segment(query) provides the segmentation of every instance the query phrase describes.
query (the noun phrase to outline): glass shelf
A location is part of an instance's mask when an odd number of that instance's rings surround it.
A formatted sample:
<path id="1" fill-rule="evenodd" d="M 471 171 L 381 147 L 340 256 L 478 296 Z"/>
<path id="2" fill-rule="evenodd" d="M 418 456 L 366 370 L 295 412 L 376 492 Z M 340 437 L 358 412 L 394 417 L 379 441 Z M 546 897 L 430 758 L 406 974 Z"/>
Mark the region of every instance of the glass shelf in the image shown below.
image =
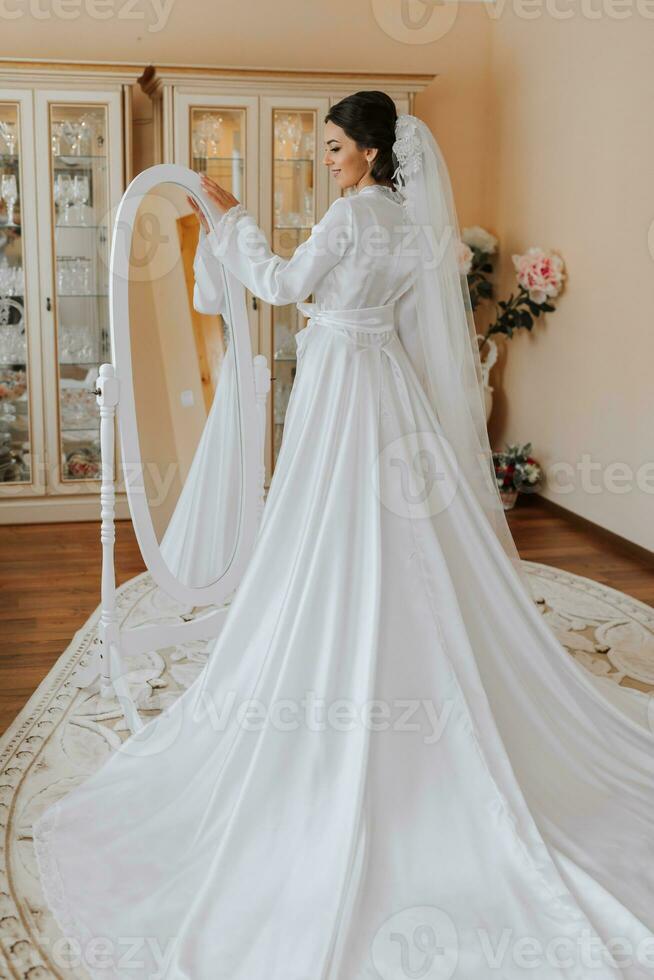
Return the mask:
<path id="1" fill-rule="evenodd" d="M 60 360 L 61 366 L 67 368 L 84 368 L 88 370 L 91 366 L 92 367 L 100 364 L 97 358 L 93 358 L 88 360 Z"/>
<path id="2" fill-rule="evenodd" d="M 74 224 L 70 223 L 58 223 L 55 226 L 55 230 L 58 231 L 66 229 L 77 230 L 88 230 L 95 231 L 99 229 L 106 229 L 107 225 Z"/>
<path id="3" fill-rule="evenodd" d="M 97 426 L 97 430 L 90 422 L 82 423 L 78 426 L 67 424 L 62 426 L 61 431 L 63 435 L 79 433 L 88 433 L 91 438 L 97 439 L 100 421 L 98 417 Z"/>
<path id="4" fill-rule="evenodd" d="M 72 154 L 59 154 L 53 156 L 54 167 L 58 165 L 63 167 L 76 166 L 81 163 L 86 163 L 90 166 L 93 166 L 95 161 L 107 161 L 107 154 L 82 154 L 78 155 Z"/>
<path id="5" fill-rule="evenodd" d="M 246 163 L 242 158 L 238 158 L 231 156 L 201 156 L 193 154 L 193 160 L 198 160 L 204 162 L 221 162 L 228 163 L 231 165 L 235 164 L 242 169 Z"/>
<path id="6" fill-rule="evenodd" d="M 289 163 L 298 164 L 305 164 L 310 166 L 314 166 L 315 160 L 311 158 L 287 157 L 275 157 L 273 162 L 276 164 L 285 164 Z"/>

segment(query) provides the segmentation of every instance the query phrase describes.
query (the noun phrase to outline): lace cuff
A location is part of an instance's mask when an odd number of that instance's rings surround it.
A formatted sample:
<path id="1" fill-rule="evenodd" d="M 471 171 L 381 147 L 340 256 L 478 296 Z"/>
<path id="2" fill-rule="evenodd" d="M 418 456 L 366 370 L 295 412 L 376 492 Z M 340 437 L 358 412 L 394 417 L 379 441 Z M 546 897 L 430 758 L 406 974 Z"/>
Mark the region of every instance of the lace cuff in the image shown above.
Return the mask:
<path id="1" fill-rule="evenodd" d="M 224 240 L 226 236 L 237 222 L 241 218 L 249 216 L 249 213 L 243 204 L 237 203 L 221 215 L 220 219 L 216 223 L 212 231 L 206 234 L 201 230 L 201 234 L 199 243 L 198 250 L 205 254 L 220 257 L 220 242 Z"/>
<path id="2" fill-rule="evenodd" d="M 217 223 L 214 230 L 216 232 L 222 232 L 237 222 L 238 219 L 248 214 L 248 211 L 242 203 L 238 203 L 223 213 L 223 214 Z"/>

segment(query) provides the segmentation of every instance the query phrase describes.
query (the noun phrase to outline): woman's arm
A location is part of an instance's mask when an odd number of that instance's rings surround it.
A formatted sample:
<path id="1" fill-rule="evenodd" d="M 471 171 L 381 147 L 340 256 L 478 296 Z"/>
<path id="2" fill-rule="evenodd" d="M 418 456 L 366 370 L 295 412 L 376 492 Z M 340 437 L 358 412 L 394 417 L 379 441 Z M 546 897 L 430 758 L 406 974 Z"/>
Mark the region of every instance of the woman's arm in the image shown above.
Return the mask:
<path id="1" fill-rule="evenodd" d="M 265 235 L 254 219 L 241 204 L 234 205 L 222 214 L 214 229 L 206 238 L 207 247 L 215 258 L 221 262 L 256 296 L 273 305 L 282 305 L 302 301 L 312 292 L 317 284 L 340 260 L 352 245 L 352 227 L 351 204 L 346 198 L 337 198 L 321 220 L 313 226 L 310 237 L 298 247 L 288 260 L 272 252 Z"/>
<path id="2" fill-rule="evenodd" d="M 208 245 L 206 232 L 201 225 L 200 235 L 193 266 L 195 282 L 193 296 L 193 306 L 198 312 L 206 314 L 220 314 L 229 323 L 227 299 L 225 293 L 224 274 L 220 264 L 213 255 Z"/>

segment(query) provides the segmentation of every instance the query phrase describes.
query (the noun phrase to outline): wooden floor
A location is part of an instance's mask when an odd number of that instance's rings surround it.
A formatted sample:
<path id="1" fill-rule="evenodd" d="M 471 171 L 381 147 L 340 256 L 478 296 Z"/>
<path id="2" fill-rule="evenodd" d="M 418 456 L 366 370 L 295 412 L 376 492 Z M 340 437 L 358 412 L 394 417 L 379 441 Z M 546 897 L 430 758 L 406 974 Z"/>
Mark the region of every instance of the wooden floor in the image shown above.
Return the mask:
<path id="1" fill-rule="evenodd" d="M 5 730 L 56 661 L 74 634 L 99 603 L 101 556 L 98 522 L 0 526 L 0 732 Z M 555 514 L 536 497 L 522 497 L 508 519 L 522 558 L 571 571 L 619 589 L 654 607 L 654 568 L 652 563 L 592 529 L 581 528 L 565 515 Z M 116 566 L 119 585 L 144 569 L 130 521 L 116 522 Z"/>

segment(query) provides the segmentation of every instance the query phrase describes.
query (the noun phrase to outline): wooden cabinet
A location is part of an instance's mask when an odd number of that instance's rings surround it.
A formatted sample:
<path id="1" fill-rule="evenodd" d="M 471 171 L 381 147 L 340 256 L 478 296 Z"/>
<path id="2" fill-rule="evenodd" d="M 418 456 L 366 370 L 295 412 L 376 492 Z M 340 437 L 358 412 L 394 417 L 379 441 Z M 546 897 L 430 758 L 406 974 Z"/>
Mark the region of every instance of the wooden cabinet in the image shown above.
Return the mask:
<path id="1" fill-rule="evenodd" d="M 149 67 L 138 82 L 153 101 L 153 130 L 156 149 L 154 161 L 176 163 L 213 176 L 242 202 L 264 230 L 275 253 L 288 257 L 305 240 L 339 191 L 322 162 L 323 152 L 322 125 L 329 107 L 349 93 L 364 89 L 381 89 L 394 98 L 399 112 L 412 112 L 414 95 L 433 80 L 434 75 L 360 75 L 336 72 L 229 70 L 157 69 Z M 286 406 L 295 374 L 295 334 L 305 323 L 294 305 L 273 307 L 248 294 L 248 306 L 253 349 L 269 358 L 273 378 L 269 403 L 265 458 L 269 481 L 281 440 Z"/>
<path id="2" fill-rule="evenodd" d="M 131 77 L 118 72 L 39 70 L 2 64 L 0 81 L 0 523 L 98 518 L 100 481 L 99 412 L 94 391 L 99 365 L 110 359 L 108 271 L 113 215 L 129 175 Z M 123 517 L 124 500 L 118 500 L 118 514 Z"/>
<path id="3" fill-rule="evenodd" d="M 99 518 L 99 414 L 94 389 L 99 364 L 110 359 L 108 263 L 114 213 L 126 184 L 143 165 L 171 161 L 212 175 L 247 206 L 279 255 L 291 255 L 339 192 L 322 163 L 322 124 L 329 107 L 347 94 L 362 89 L 381 89 L 392 95 L 400 112 L 412 112 L 414 96 L 433 80 L 433 75 L 210 69 L 65 65 L 4 61 L 0 67 L 0 523 Z M 253 350 L 267 356 L 274 375 L 268 410 L 265 456 L 269 481 L 282 437 L 285 410 L 295 373 L 295 334 L 304 323 L 295 306 L 273 307 L 248 294 L 248 312 Z M 132 99 L 138 83 L 151 109 L 150 126 L 132 118 Z M 118 457 L 116 517 L 128 517 Z"/>

